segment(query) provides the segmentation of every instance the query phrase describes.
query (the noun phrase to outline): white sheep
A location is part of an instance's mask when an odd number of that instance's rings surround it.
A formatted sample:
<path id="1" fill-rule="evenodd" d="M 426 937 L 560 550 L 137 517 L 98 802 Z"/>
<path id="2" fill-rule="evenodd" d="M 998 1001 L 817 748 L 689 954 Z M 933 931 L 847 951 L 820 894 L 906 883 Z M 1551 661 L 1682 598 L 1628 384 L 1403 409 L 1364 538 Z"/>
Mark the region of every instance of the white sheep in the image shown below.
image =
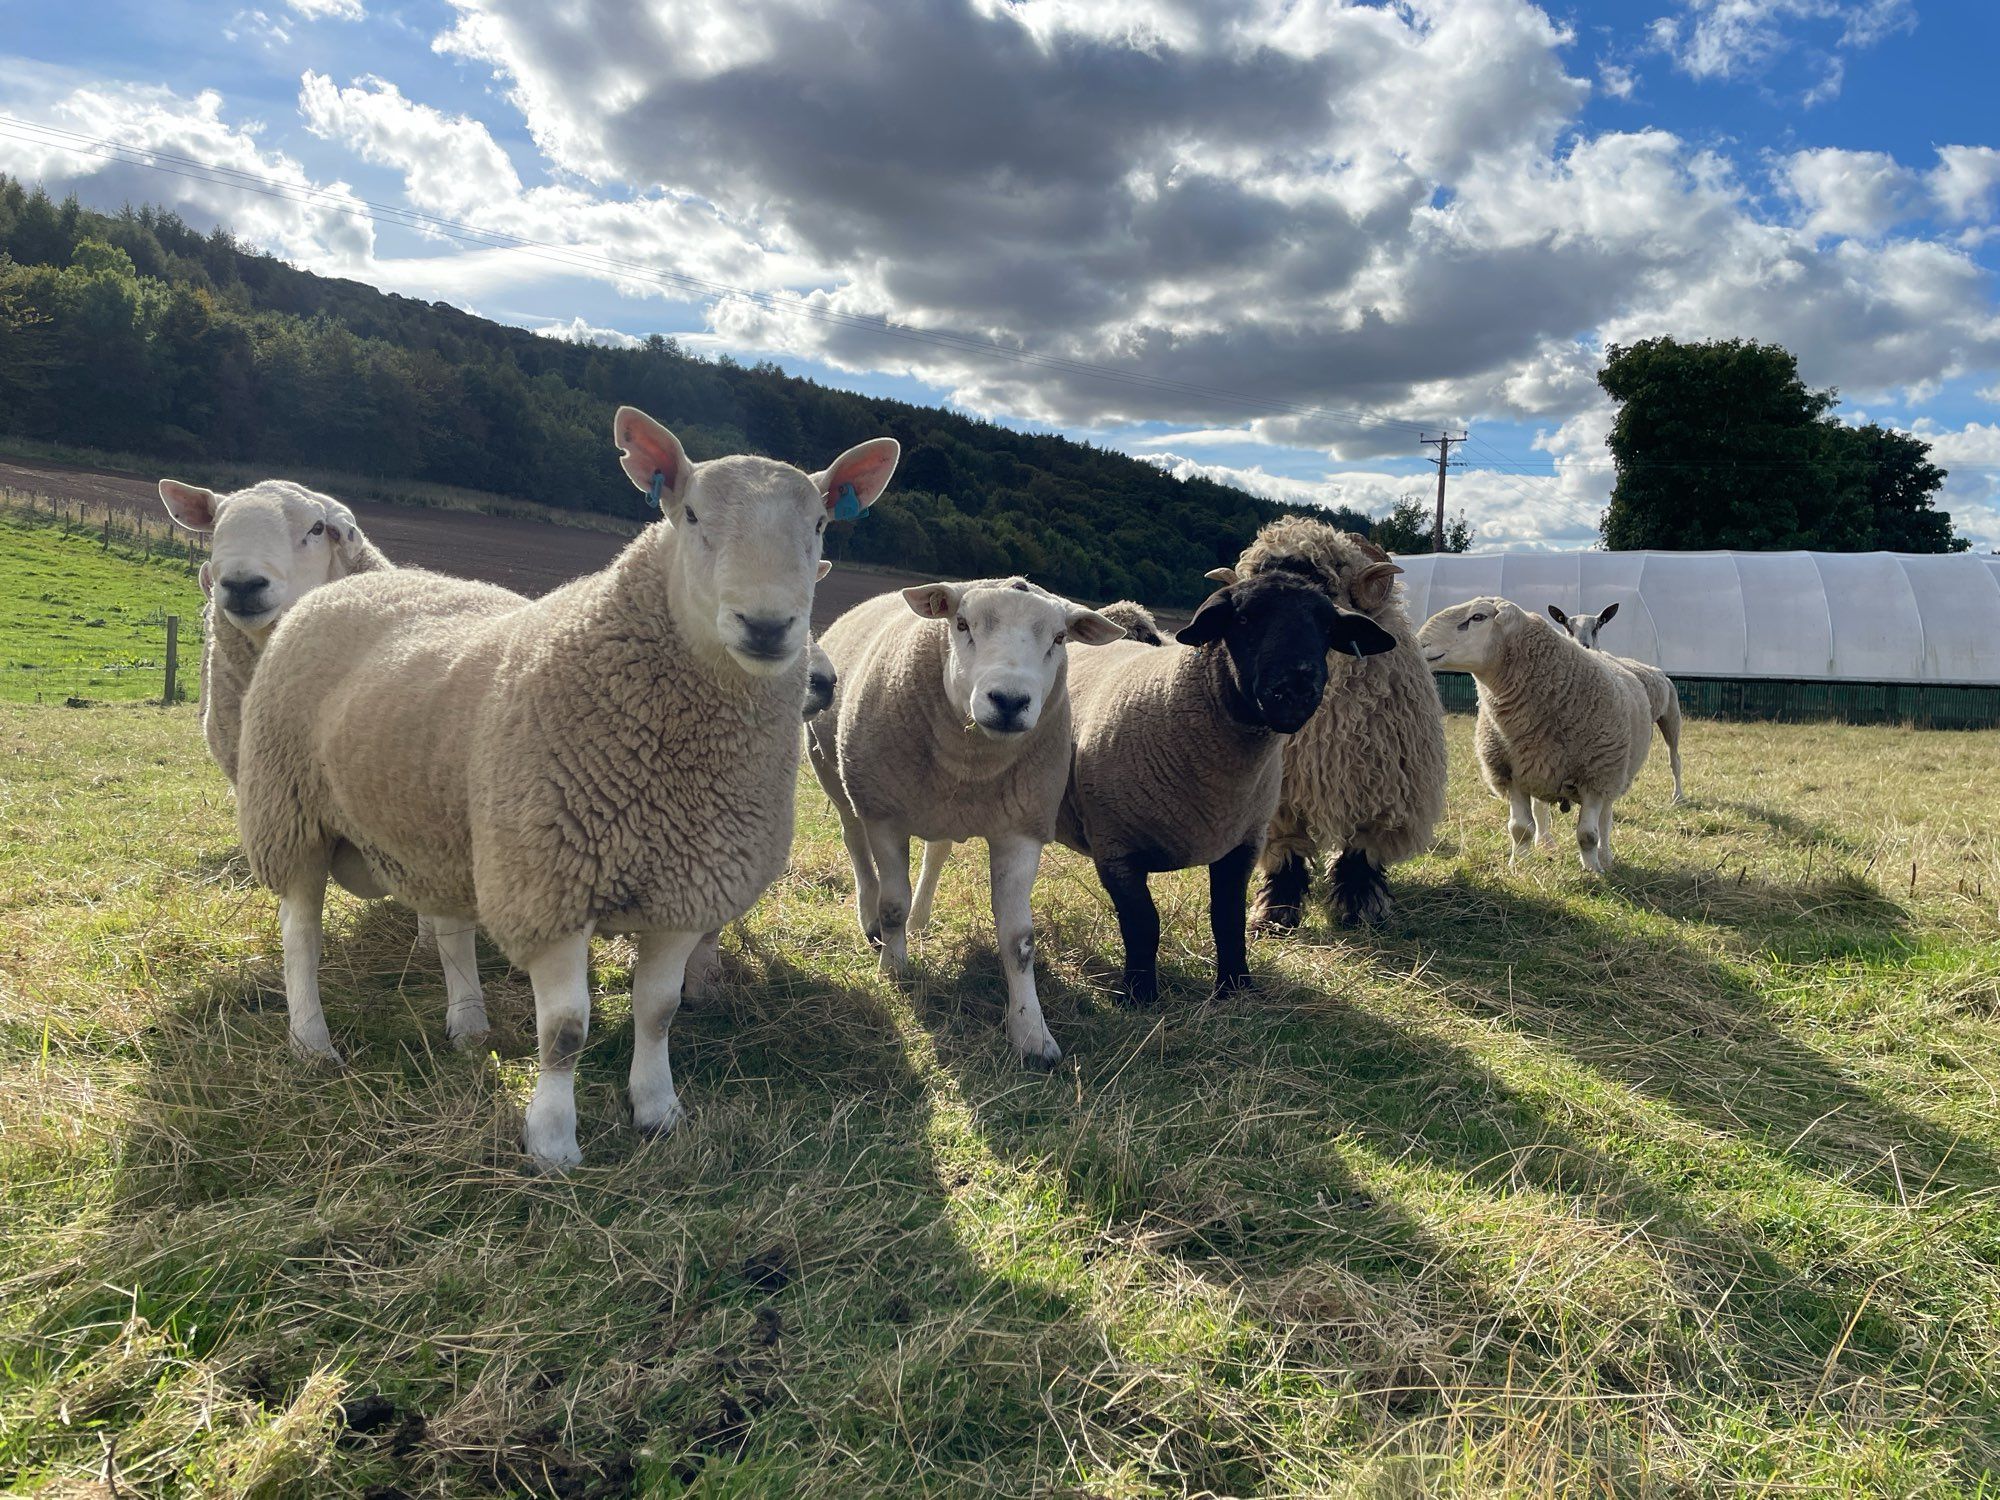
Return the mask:
<path id="1" fill-rule="evenodd" d="M 394 564 L 365 536 L 351 510 L 340 501 L 287 480 L 269 479 L 239 491 L 224 494 L 165 478 L 157 489 L 174 523 L 210 537 L 210 556 L 201 566 L 200 581 L 208 598 L 200 679 L 200 705 L 205 741 L 232 786 L 236 781 L 243 701 L 265 642 L 288 609 L 310 591 L 340 578 L 392 568 Z M 459 1047 L 475 1048 L 490 1030 L 478 972 L 475 922 L 447 916 L 419 918 L 419 939 L 436 943 L 447 988 L 447 1034 Z M 344 886 L 352 876 L 368 895 L 374 886 L 347 849 L 336 851 L 332 873 Z"/>
<path id="2" fill-rule="evenodd" d="M 1249 876 L 1278 802 L 1284 742 L 1321 708 L 1330 651 L 1376 654 L 1394 647 L 1394 638 L 1366 616 L 1341 610 L 1303 573 L 1278 565 L 1211 595 L 1172 644 L 1124 643 L 1077 656 L 1072 665 L 1076 752 L 1057 825 L 1057 840 L 1092 859 L 1116 910 L 1126 956 L 1121 1000 L 1144 1005 L 1157 998 L 1158 914 L 1147 883 L 1153 873 L 1207 865 L 1218 993 L 1248 986 L 1245 907 Z"/>
<path id="3" fill-rule="evenodd" d="M 1579 805 L 1578 848 L 1586 872 L 1604 874 L 1611 868 L 1612 809 L 1644 765 L 1651 738 L 1651 705 L 1645 686 L 1613 659 L 1583 648 L 1546 620 L 1500 598 L 1485 597 L 1438 612 L 1419 631 L 1418 644 L 1433 671 L 1470 671 L 1477 683 L 1479 704 L 1474 743 L 1486 782 L 1495 795 L 1509 800 L 1512 857 L 1517 859 L 1539 832 L 1547 839 L 1546 804 Z"/>
<path id="4" fill-rule="evenodd" d="M 1677 689 L 1670 677 L 1656 666 L 1615 655 L 1614 659 L 1640 679 L 1647 689 L 1652 705 L 1654 720 L 1668 751 L 1674 786 L 1673 804 L 1685 804 L 1679 743 L 1682 724 L 1682 713 Z M 1549 616 L 1575 640 L 1587 649 L 1600 650 L 1599 639 L 1602 628 L 1618 613 L 1619 603 L 1613 602 L 1597 614 L 1567 614 L 1554 604 L 1547 605 Z"/>
<path id="5" fill-rule="evenodd" d="M 1030 1066 L 1052 1067 L 1062 1054 L 1042 1014 L 1035 984 L 1031 894 L 1043 846 L 1052 838 L 1072 759 L 1065 641 L 1090 646 L 1119 639 L 1123 630 L 1094 612 L 1017 579 L 921 585 L 865 601 L 838 619 L 821 638 L 839 676 L 832 706 L 808 724 L 811 763 L 838 815 L 855 876 L 857 913 L 865 938 L 880 946 L 882 969 L 895 976 L 905 971 L 910 920 L 927 913 L 936 873 L 956 841 L 981 837 L 988 845 L 993 910 L 1007 987 L 1006 1030 L 1018 1056 Z M 927 841 L 923 912 L 913 908 L 909 871 L 911 837 Z"/>
<path id="6" fill-rule="evenodd" d="M 783 868 L 791 845 L 808 622 L 824 530 L 836 499 L 865 510 L 887 485 L 900 451 L 891 438 L 862 442 L 817 475 L 754 456 L 692 463 L 667 429 L 629 406 L 618 411 L 613 434 L 632 482 L 659 499 L 665 520 L 639 535 L 608 567 L 526 603 L 505 590 L 408 569 L 357 578 L 307 596 L 276 631 L 245 702 L 238 819 L 253 873 L 279 895 L 292 1040 L 307 1055 L 335 1058 L 317 987 L 323 890 L 335 848 L 344 840 L 386 891 L 422 912 L 476 919 L 533 984 L 541 1068 L 522 1132 L 530 1158 L 550 1171 L 578 1163 L 573 1075 L 589 1026 L 589 939 L 596 931 L 634 936 L 632 1120 L 644 1133 L 666 1132 L 682 1117 L 666 1040 L 689 956 L 702 936 L 744 913 Z"/>

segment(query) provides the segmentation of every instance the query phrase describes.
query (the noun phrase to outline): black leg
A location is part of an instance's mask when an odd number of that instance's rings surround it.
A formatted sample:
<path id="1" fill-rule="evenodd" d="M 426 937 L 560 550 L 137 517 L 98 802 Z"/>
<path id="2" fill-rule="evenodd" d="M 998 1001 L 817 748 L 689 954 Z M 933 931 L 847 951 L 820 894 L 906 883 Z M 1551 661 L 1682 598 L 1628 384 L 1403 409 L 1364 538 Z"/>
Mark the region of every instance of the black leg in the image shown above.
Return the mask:
<path id="1" fill-rule="evenodd" d="M 1311 884 L 1312 868 L 1310 861 L 1302 855 L 1292 853 L 1276 868 L 1269 871 L 1261 887 L 1250 919 L 1252 928 L 1259 931 L 1288 932 L 1297 928 L 1301 921 L 1303 906 Z"/>
<path id="2" fill-rule="evenodd" d="M 1147 883 L 1147 872 L 1136 862 L 1127 858 L 1097 862 L 1097 870 L 1116 911 L 1125 950 L 1124 982 L 1121 1003 L 1137 1006 L 1150 1005 L 1157 1000 L 1157 958 L 1159 938 L 1159 916 Z"/>
<path id="3" fill-rule="evenodd" d="M 1366 854 L 1358 850 L 1349 849 L 1342 852 L 1335 862 L 1331 877 L 1332 900 L 1336 916 L 1343 925 L 1377 925 L 1386 920 L 1392 905 L 1386 879 Z"/>
<path id="4" fill-rule="evenodd" d="M 1244 844 L 1209 866 L 1212 933 L 1215 945 L 1217 970 L 1215 996 L 1251 987 L 1246 950 L 1246 900 L 1249 881 L 1256 856 L 1255 848 Z"/>

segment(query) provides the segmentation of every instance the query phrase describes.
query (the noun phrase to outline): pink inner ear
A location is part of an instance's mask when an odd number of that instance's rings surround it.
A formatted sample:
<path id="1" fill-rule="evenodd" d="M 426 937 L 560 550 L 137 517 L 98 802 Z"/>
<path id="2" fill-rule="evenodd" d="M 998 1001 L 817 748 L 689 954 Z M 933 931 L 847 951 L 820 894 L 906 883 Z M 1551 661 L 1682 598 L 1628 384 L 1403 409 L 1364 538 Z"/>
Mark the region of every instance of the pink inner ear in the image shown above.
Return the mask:
<path id="1" fill-rule="evenodd" d="M 836 467 L 828 473 L 825 497 L 829 506 L 835 504 L 843 485 L 852 485 L 865 508 L 885 488 L 899 458 L 898 453 L 876 449 L 864 454 L 861 458 Z"/>

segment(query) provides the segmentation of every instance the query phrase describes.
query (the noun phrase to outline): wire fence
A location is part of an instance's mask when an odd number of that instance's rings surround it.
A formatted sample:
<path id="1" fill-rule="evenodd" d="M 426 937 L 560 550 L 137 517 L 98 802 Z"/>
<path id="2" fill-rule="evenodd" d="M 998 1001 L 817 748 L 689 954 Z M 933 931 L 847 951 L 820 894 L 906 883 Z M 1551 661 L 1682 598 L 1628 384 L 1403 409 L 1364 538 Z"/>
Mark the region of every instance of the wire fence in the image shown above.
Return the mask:
<path id="1" fill-rule="evenodd" d="M 83 706 L 108 699 L 187 702 L 198 694 L 199 664 L 204 643 L 200 613 L 159 610 L 139 622 L 158 642 L 158 650 L 137 660 L 34 662 L 0 660 L 0 700 Z M 0 486 L 0 514 L 97 542 L 101 552 L 156 566 L 166 565 L 193 577 L 209 554 L 205 539 L 119 501 L 94 501 Z"/>

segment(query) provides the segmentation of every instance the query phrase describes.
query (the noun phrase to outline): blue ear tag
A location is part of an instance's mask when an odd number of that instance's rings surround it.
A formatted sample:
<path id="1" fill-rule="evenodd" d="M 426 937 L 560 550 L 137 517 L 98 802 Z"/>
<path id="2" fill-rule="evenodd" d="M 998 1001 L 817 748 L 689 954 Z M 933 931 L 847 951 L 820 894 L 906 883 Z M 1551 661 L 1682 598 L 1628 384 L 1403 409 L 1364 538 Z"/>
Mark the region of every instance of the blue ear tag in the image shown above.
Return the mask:
<path id="1" fill-rule="evenodd" d="M 833 520 L 847 521 L 856 519 L 862 511 L 856 491 L 851 483 L 843 483 L 836 500 L 831 508 Z"/>
<path id="2" fill-rule="evenodd" d="M 1359 660 L 1363 660 L 1363 654 L 1360 649 L 1357 641 L 1350 641 L 1350 650 L 1355 659 Z"/>
<path id="3" fill-rule="evenodd" d="M 662 471 L 655 471 L 648 490 L 649 498 L 656 509 L 662 508 L 662 499 L 665 487 L 666 477 Z"/>

